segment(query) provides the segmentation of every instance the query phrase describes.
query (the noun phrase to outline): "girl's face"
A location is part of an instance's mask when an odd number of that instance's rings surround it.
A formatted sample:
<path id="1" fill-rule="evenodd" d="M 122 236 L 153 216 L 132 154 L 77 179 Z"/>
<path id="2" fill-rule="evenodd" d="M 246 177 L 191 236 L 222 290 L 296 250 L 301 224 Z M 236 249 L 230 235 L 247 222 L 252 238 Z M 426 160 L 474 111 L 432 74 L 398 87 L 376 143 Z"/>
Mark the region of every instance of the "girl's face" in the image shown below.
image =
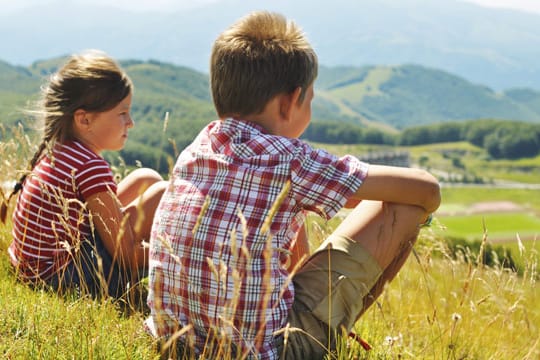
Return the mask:
<path id="1" fill-rule="evenodd" d="M 134 122 L 131 118 L 130 113 L 132 95 L 130 94 L 113 108 L 105 112 L 91 113 L 86 113 L 86 118 L 84 119 L 87 123 L 85 131 L 79 132 L 79 139 L 92 149 L 97 154 L 101 154 L 102 151 L 110 150 L 115 151 L 123 148 L 128 137 L 128 130 L 134 126 Z"/>

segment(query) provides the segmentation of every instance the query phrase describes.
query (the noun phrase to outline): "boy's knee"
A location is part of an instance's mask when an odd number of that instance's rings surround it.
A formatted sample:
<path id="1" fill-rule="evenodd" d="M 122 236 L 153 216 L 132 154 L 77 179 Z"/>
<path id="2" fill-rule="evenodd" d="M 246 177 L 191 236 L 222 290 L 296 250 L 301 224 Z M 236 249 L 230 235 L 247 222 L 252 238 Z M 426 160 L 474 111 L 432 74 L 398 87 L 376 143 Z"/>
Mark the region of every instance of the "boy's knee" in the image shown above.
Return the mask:
<path id="1" fill-rule="evenodd" d="M 382 203 L 384 216 L 385 216 L 392 226 L 398 228 L 402 231 L 407 228 L 409 228 L 414 231 L 418 229 L 419 225 L 423 223 L 427 215 L 424 209 L 416 205 L 412 205 L 393 203 Z"/>
<path id="2" fill-rule="evenodd" d="M 425 212 L 421 207 L 414 205 L 405 204 L 388 202 L 383 202 L 382 204 L 383 208 L 387 211 L 391 211 L 395 213 L 404 214 L 413 214 L 417 213 L 419 217 L 421 213 Z"/>

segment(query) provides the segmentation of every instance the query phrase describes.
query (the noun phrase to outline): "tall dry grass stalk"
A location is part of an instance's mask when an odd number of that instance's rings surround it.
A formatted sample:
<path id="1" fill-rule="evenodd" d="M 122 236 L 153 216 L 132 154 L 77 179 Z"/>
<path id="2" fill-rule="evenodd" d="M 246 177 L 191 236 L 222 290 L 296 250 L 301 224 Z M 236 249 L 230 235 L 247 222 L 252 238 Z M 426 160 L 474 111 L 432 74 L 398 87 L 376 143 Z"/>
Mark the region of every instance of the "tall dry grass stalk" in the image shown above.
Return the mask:
<path id="1" fill-rule="evenodd" d="M 532 359 L 540 357 L 539 337 L 540 313 L 535 300 L 538 295 L 538 285 L 536 280 L 531 282 L 499 264 L 494 266 L 486 266 L 476 261 L 482 254 L 463 253 L 457 259 L 451 252 L 444 239 L 436 236 L 428 228 L 423 233 L 414 253 L 415 257 L 411 258 L 395 280 L 382 295 L 376 307 L 372 307 L 356 325 L 357 330 L 373 343 L 377 356 L 406 359 L 503 359 Z M 488 231 L 484 230 L 484 242 L 489 243 Z"/>
<path id="2" fill-rule="evenodd" d="M 445 240 L 426 228 L 421 234 L 412 256 L 393 282 L 389 284 L 379 299 L 357 322 L 354 331 L 372 345 L 372 350 L 366 351 L 360 344 L 344 335 L 339 337 L 338 352 L 330 358 L 346 359 L 540 359 L 540 310 L 537 303 L 540 294 L 538 286 L 538 254 L 521 244 L 520 251 L 526 265 L 522 277 L 501 266 L 488 267 L 481 264 L 481 255 L 465 251 L 456 255 L 452 254 Z M 143 314 L 129 297 L 123 302 L 130 311 L 126 312 L 116 307 L 111 307 L 111 301 L 102 293 L 102 299 L 76 298 L 71 292 L 59 297 L 42 290 L 31 291 L 23 284 L 16 281 L 5 251 L 10 242 L 10 218 L 0 232 L 0 334 L 0 354 L 12 359 L 27 358 L 114 358 L 145 359 L 170 358 L 196 359 L 195 353 L 189 352 L 191 325 L 179 326 L 177 332 L 158 347 L 153 339 L 141 330 Z M 21 175 L 18 169 L 25 169 L 34 150 L 33 141 L 20 128 L 13 130 L 13 136 L 0 142 L 0 182 L 4 186 Z M 248 354 L 237 352 L 230 340 L 230 332 L 216 329 L 209 337 L 201 358 L 208 357 L 235 359 Z M 339 219 L 328 222 L 308 217 L 308 233 L 313 249 L 332 232 Z M 214 264 L 213 276 L 222 286 L 226 286 L 223 275 L 230 272 L 234 291 L 238 290 L 245 269 L 228 266 L 223 260 Z M 237 243 L 238 235 L 233 233 L 230 240 L 234 263 L 238 265 L 243 258 L 248 265 L 252 257 L 244 243 Z M 223 320 L 235 332 L 232 320 L 238 305 L 238 298 L 234 298 L 224 306 Z M 273 248 L 269 236 L 265 256 L 267 262 L 272 252 L 282 250 Z M 285 326 L 281 331 L 286 339 L 289 333 L 300 330 Z M 482 252 L 489 241 L 488 229 L 484 229 Z M 123 165 L 115 170 L 120 178 L 129 170 Z M 66 244 L 74 254 L 77 250 L 77 235 L 71 244 Z M 176 346 L 178 339 L 185 339 L 188 349 Z M 167 239 L 160 239 L 170 250 L 174 258 L 174 252 Z M 246 238 L 246 225 L 241 228 L 240 238 Z M 246 223 L 240 210 L 238 214 L 241 224 Z M 104 284 L 108 281 L 105 273 L 99 279 Z M 260 290 L 264 293 L 268 291 L 268 287 Z M 434 226 L 443 226 L 435 221 Z"/>
<path id="3" fill-rule="evenodd" d="M 25 172 L 32 176 L 28 166 L 29 160 L 37 149 L 34 145 L 37 141 L 26 134 L 21 125 L 8 131 L 0 124 L 0 131 L 3 139 L 0 143 L 1 172 L 0 179 L 3 200 L 7 200 L 7 194 L 11 192 L 16 179 L 20 178 Z M 69 239 L 58 244 L 67 252 L 78 269 L 82 269 L 80 253 L 83 244 L 91 240 L 82 238 L 78 228 L 85 220 L 83 213 L 87 212 L 86 205 L 77 199 L 65 199 L 59 190 L 41 183 L 40 187 L 47 198 L 51 203 L 57 205 L 60 210 L 58 217 L 58 229 L 54 223 L 52 231 L 58 234 L 58 238 L 65 237 L 59 234 L 66 233 Z M 92 270 L 95 274 L 100 285 L 97 294 L 83 280 L 79 286 L 57 289 L 62 293 L 75 291 L 80 296 L 92 295 L 97 298 L 108 302 L 107 285 L 111 279 L 111 275 L 104 272 L 101 256 L 97 255 L 97 263 Z M 123 308 L 129 311 L 135 311 L 140 309 L 146 299 L 136 298 L 138 277 L 134 274 L 127 293 L 118 300 L 124 304 Z M 113 167 L 115 178 L 119 181 L 129 173 L 128 167 L 120 160 L 120 167 Z M 11 217 L 15 201 L 5 202 L 5 213 L 6 227 L 11 227 Z M 70 225 L 69 206 L 75 204 L 80 209 L 74 227 Z M 124 233 L 120 232 L 113 257 L 115 261 L 120 261 L 117 255 L 120 250 L 120 241 Z M 49 286 L 40 280 L 30 285 L 39 288 L 46 288 Z M 94 222 L 90 213 L 89 216 L 92 234 L 97 231 L 93 226 Z M 142 205 L 137 208 L 138 215 L 144 215 Z M 139 216 L 136 226 L 140 226 L 143 220 L 143 216 Z M 61 273 L 58 278 L 62 284 L 65 273 Z M 123 224 L 127 222 L 128 218 L 123 218 Z M 54 164 L 54 157 L 50 160 Z M 95 254 L 99 253 L 94 248 Z M 14 269 L 17 274 L 19 269 Z M 51 151 L 47 150 L 50 156 Z"/>
<path id="4" fill-rule="evenodd" d="M 192 325 L 179 326 L 176 332 L 162 342 L 160 349 L 163 358 L 200 359 L 242 359 L 255 354 L 255 348 L 259 346 L 265 329 L 265 318 L 268 311 L 273 311 L 280 303 L 270 304 L 270 297 L 273 290 L 270 271 L 275 253 L 291 255 L 289 251 L 276 247 L 269 232 L 270 224 L 278 209 L 287 196 L 290 189 L 290 183 L 287 183 L 278 195 L 275 201 L 263 223 L 261 230 L 263 234 L 267 234 L 263 255 L 266 270 L 263 274 L 263 286 L 259 291 L 260 319 L 261 327 L 257 329 L 251 329 L 237 328 L 235 324 L 236 311 L 240 298 L 235 296 L 219 306 L 221 312 L 215 317 L 220 319 L 221 325 L 209 330 L 205 348 L 197 356 L 191 345 L 193 341 L 190 337 L 192 333 Z M 236 231 L 232 232 L 229 237 L 232 260 L 228 262 L 221 258 L 217 259 L 206 259 L 214 279 L 218 286 L 218 299 L 220 294 L 240 294 L 240 289 L 249 279 L 250 269 L 254 260 L 246 246 L 248 233 L 246 220 L 239 208 L 237 213 L 241 226 L 241 245 L 238 244 L 238 235 Z M 252 335 L 255 340 L 252 348 L 241 349 L 233 344 L 231 334 L 243 334 L 247 333 Z M 283 329 L 276 331 L 275 336 L 284 335 L 284 347 L 286 351 L 290 334 L 294 332 L 301 332 L 309 336 L 303 330 L 286 325 Z M 154 284 L 153 289 L 157 300 L 154 305 L 158 314 L 163 310 L 160 300 L 162 285 L 162 279 L 158 276 Z M 181 261 L 174 251 L 174 247 L 167 238 L 159 238 L 161 246 L 169 252 L 172 259 L 181 265 Z M 211 200 L 207 197 L 202 207 L 192 232 L 196 233 Z M 280 300 L 300 265 L 298 263 L 289 274 L 280 292 Z M 328 344 L 319 343 L 321 347 L 328 348 Z M 182 281 L 178 280 L 177 284 L 181 284 L 189 278 Z M 227 279 L 233 279 L 231 284 Z M 336 357 L 330 353 L 331 358 Z M 182 273 L 177 275 L 182 278 Z"/>

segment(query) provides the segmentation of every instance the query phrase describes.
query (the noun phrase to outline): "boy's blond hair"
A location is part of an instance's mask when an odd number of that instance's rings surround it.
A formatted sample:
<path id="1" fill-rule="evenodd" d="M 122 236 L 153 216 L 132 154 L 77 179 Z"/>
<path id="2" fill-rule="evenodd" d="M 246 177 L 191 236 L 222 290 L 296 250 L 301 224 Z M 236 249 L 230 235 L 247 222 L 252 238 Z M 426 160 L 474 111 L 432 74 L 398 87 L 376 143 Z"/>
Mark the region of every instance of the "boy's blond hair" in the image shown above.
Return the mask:
<path id="1" fill-rule="evenodd" d="M 281 93 L 290 93 L 298 87 L 302 88 L 301 101 L 303 101 L 306 90 L 316 80 L 318 64 L 317 56 L 302 31 L 295 23 L 276 13 L 263 11 L 252 13 L 239 20 L 217 37 L 212 49 L 210 68 L 210 78 L 212 94 L 216 110 L 220 118 L 233 116 L 238 117 L 261 113 L 269 100 Z"/>

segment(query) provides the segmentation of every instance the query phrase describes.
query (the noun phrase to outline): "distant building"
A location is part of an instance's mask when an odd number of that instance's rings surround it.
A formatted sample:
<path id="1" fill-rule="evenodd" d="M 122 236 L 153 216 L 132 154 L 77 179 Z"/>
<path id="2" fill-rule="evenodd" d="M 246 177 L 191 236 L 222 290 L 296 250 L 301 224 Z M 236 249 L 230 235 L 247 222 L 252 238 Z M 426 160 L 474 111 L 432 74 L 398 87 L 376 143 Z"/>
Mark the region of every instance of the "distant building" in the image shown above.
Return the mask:
<path id="1" fill-rule="evenodd" d="M 396 166 L 401 167 L 410 167 L 411 165 L 409 152 L 405 151 L 386 151 L 384 152 L 371 152 L 364 154 L 356 155 L 359 159 L 368 163 L 380 165 Z"/>

